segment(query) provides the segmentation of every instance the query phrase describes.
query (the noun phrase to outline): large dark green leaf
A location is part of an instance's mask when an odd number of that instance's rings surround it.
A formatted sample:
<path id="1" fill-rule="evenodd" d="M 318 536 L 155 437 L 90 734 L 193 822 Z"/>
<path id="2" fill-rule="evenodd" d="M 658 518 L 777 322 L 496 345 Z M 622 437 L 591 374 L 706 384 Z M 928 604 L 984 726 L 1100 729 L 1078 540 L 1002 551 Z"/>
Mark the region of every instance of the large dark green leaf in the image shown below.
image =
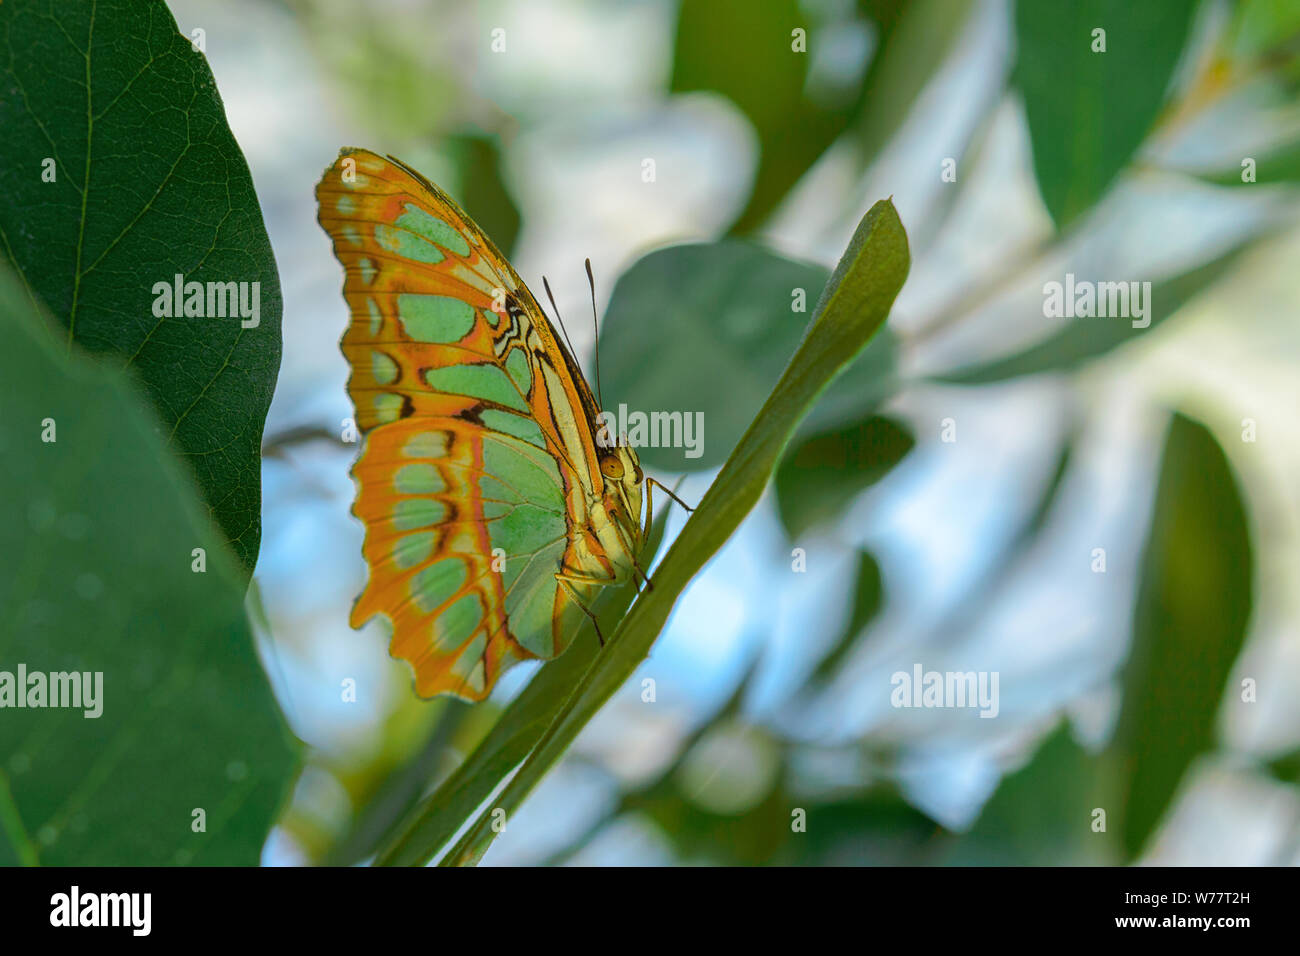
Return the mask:
<path id="1" fill-rule="evenodd" d="M 914 446 L 914 439 L 908 429 L 889 418 L 875 416 L 846 428 L 814 435 L 793 447 L 785 456 L 777 472 L 775 484 L 779 514 L 790 538 L 795 541 L 812 526 L 835 519 L 856 496 L 888 474 Z"/>
<path id="2" fill-rule="evenodd" d="M 0 167 L 6 171 L 5 202 L 0 205 L 0 250 L 14 264 L 31 297 L 44 303 L 66 330 L 65 339 L 132 371 L 160 415 L 167 444 L 196 475 L 211 517 L 228 537 L 248 575 L 256 561 L 260 535 L 260 438 L 279 366 L 281 300 L 277 273 L 247 165 L 228 128 L 210 69 L 160 0 L 101 0 L 95 3 L 10 0 L 0 5 Z M 247 283 L 248 303 L 258 282 L 260 324 L 245 329 L 240 317 L 157 317 L 155 283 L 172 283 L 179 273 L 187 281 Z"/>
<path id="3" fill-rule="evenodd" d="M 54 323 L 38 314 L 6 266 L 0 266 L 0 379 L 5 385 L 5 413 L 0 418 L 0 493 L 11 517 L 0 524 L 0 552 L 7 557 L 0 584 L 0 671 L 102 673 L 101 716 L 85 717 L 83 708 L 14 709 L 12 698 L 0 712 L 0 861 L 68 865 L 173 864 L 255 864 L 295 764 L 294 750 L 258 660 L 243 607 L 239 567 L 207 520 L 185 473 L 160 439 L 157 417 L 120 372 L 94 365 L 53 335 Z M 196 808 L 206 814 L 206 832 L 193 832 Z M 198 548 L 206 551 L 206 571 L 193 571 Z"/>
<path id="4" fill-rule="evenodd" d="M 1161 818 L 1192 760 L 1213 746 L 1215 719 L 1222 702 L 1229 674 L 1243 644 L 1252 606 L 1253 558 L 1242 497 L 1222 450 L 1205 427 L 1176 414 L 1166 439 L 1151 524 L 1142 562 L 1130 660 L 1125 670 L 1123 701 L 1113 749 L 1123 773 L 1122 839 L 1129 858 L 1138 855 Z"/>
<path id="5" fill-rule="evenodd" d="M 1153 284 L 1148 300 L 1150 324 L 1144 328 L 1132 326 L 1132 320 L 1123 318 L 1074 318 L 1048 338 L 1012 355 L 964 367 L 932 377 L 936 381 L 972 385 L 985 384 L 1019 376 L 1052 371 L 1064 371 L 1101 356 L 1120 346 L 1151 332 L 1188 302 L 1215 283 L 1235 266 L 1241 255 L 1258 241 L 1258 237 L 1252 237 L 1232 247 L 1212 260 L 1187 271 Z"/>
<path id="6" fill-rule="evenodd" d="M 601 331 L 601 370 L 609 409 L 625 403 L 631 412 L 677 411 L 703 415 L 702 455 L 692 458 L 680 447 L 637 448 L 647 467 L 679 472 L 714 467 L 725 460 L 771 391 L 804 332 L 815 295 L 826 283 L 827 271 L 820 267 L 791 261 L 749 242 L 730 240 L 717 243 L 673 246 L 644 256 L 618 280 Z M 807 419 L 806 428 L 826 428 L 867 415 L 895 387 L 893 338 L 885 331 L 830 388 Z"/>
<path id="7" fill-rule="evenodd" d="M 1015 29 L 1018 52 L 1013 77 L 1023 97 L 1032 144 L 1034 168 L 1041 195 L 1058 229 L 1069 225 L 1100 199 L 1149 133 L 1163 102 L 1185 44 L 1196 5 L 1195 0 L 1161 0 L 1152 3 L 1129 0 L 1074 0 L 1070 2 L 1016 1 Z M 1093 52 L 1093 30 L 1104 30 L 1105 52 Z"/>

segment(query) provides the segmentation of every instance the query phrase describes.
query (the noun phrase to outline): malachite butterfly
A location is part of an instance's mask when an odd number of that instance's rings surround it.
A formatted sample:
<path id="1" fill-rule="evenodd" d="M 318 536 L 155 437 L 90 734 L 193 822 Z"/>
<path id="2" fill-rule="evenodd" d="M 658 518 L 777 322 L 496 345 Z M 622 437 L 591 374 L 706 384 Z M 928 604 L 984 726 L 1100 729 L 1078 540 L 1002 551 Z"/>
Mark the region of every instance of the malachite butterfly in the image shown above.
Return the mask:
<path id="1" fill-rule="evenodd" d="M 381 614 L 393 625 L 390 652 L 413 666 L 417 693 L 483 700 L 506 668 L 523 659 L 556 657 L 570 644 L 599 587 L 628 582 L 649 527 L 652 507 L 647 483 L 642 524 L 643 472 L 630 446 L 597 441 L 599 407 L 573 355 L 563 347 L 535 298 L 500 252 L 452 199 L 405 163 L 361 149 L 344 149 L 317 186 L 319 218 L 345 271 L 344 295 L 352 316 L 341 345 L 351 368 L 348 389 L 364 444 L 352 472 L 357 489 L 353 511 L 365 526 L 364 554 L 370 577 L 350 616 L 354 628 Z"/>

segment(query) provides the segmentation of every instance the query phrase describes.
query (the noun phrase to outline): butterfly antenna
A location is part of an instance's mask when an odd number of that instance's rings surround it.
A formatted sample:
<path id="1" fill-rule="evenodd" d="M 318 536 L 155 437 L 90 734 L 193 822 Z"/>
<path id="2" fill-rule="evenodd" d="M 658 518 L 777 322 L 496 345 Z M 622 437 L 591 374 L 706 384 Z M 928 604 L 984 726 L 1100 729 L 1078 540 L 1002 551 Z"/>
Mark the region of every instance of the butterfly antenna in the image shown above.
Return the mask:
<path id="1" fill-rule="evenodd" d="M 595 372 L 598 402 L 602 410 L 604 406 L 601 388 L 599 356 L 599 332 L 593 274 L 590 259 L 586 257 L 585 262 L 586 271 L 589 281 L 593 311 L 593 328 L 595 347 Z"/>
<path id="2" fill-rule="evenodd" d="M 561 327 L 564 338 L 569 350 L 570 355 L 576 364 L 576 353 L 568 336 L 567 331 L 559 312 L 547 278 L 543 275 L 543 282 L 546 293 Z"/>

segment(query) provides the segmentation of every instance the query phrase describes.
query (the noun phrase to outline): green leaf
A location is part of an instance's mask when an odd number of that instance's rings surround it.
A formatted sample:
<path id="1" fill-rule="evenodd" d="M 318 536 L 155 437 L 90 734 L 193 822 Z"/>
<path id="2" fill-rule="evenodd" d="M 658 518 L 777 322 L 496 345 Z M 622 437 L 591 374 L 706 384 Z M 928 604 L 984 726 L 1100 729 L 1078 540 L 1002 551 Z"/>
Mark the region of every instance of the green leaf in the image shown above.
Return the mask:
<path id="1" fill-rule="evenodd" d="M 511 255 L 520 229 L 521 216 L 503 180 L 500 148 L 495 138 L 479 135 L 440 137 L 439 143 L 443 153 L 449 152 L 457 156 L 461 183 L 456 197 L 485 234 L 491 236 L 495 245 L 507 258 Z"/>
<path id="2" fill-rule="evenodd" d="M 1300 7 L 1291 0 L 1238 0 L 1234 5 L 1231 24 L 1228 30 L 1229 43 L 1235 59 L 1248 60 L 1277 50 L 1288 41 L 1300 36 Z"/>
<path id="3" fill-rule="evenodd" d="M 866 168 L 909 116 L 917 98 L 949 54 L 973 7 L 971 0 L 874 0 L 851 7 L 809 6 L 790 0 L 772 0 L 756 5 L 746 0 L 683 0 L 678 18 L 671 85 L 672 92 L 713 91 L 729 98 L 753 124 L 759 145 L 758 165 L 750 199 L 730 231 L 739 234 L 755 231 L 834 141 L 847 132 L 856 141 L 858 165 Z M 814 61 L 829 62 L 825 47 L 834 36 L 842 37 L 851 30 L 868 31 L 868 18 L 875 32 L 873 54 L 860 82 L 834 68 L 811 72 Z M 805 51 L 795 51 L 794 29 L 804 30 Z"/>
<path id="4" fill-rule="evenodd" d="M 1266 765 L 1266 771 L 1279 781 L 1294 784 L 1300 784 L 1300 749 L 1296 749 L 1284 753 L 1270 760 Z"/>
<path id="5" fill-rule="evenodd" d="M 1124 774 L 1121 841 L 1129 858 L 1137 857 L 1166 810 L 1190 763 L 1214 745 L 1214 726 L 1232 667 L 1243 645 L 1252 607 L 1253 557 L 1242 496 L 1222 450 L 1206 427 L 1175 414 L 1165 442 L 1152 520 L 1143 556 L 1130 655 L 1124 674 L 1121 712 L 1112 748 Z"/>
<path id="6" fill-rule="evenodd" d="M 644 660 L 682 591 L 733 533 L 760 498 L 798 424 L 833 379 L 881 328 L 905 279 L 910 263 L 906 235 L 891 202 L 883 199 L 866 214 L 823 292 L 810 326 L 779 382 L 653 575 L 654 586 L 640 595 L 531 754 L 493 803 L 508 815 L 513 813 L 585 725 Z M 489 807 L 441 861 L 453 865 L 477 863 L 494 838 Z"/>
<path id="7" fill-rule="evenodd" d="M 758 6 L 744 0 L 683 0 L 678 18 L 671 86 L 672 92 L 715 91 L 731 99 L 753 124 L 759 141 L 759 165 L 749 203 L 732 229 L 743 233 L 757 227 L 804 172 L 848 124 L 854 97 L 852 91 L 841 103 L 827 108 L 804 98 L 810 54 L 793 50 L 793 29 L 810 27 L 796 0 L 773 0 Z"/>
<path id="8" fill-rule="evenodd" d="M 879 27 L 878 46 L 864 80 L 864 89 L 855 128 L 860 150 L 859 160 L 864 167 L 873 161 L 911 114 L 917 99 L 946 59 L 968 22 L 974 6 L 972 0 L 870 0 L 865 5 L 873 9 Z"/>
<path id="9" fill-rule="evenodd" d="M 851 650 L 857 643 L 866 628 L 878 614 L 884 602 L 884 585 L 880 567 L 874 556 L 865 550 L 860 550 L 857 555 L 858 564 L 853 593 L 853 603 L 849 618 L 838 639 L 819 661 L 811 676 L 813 682 L 823 682 L 833 677 Z"/>
<path id="10" fill-rule="evenodd" d="M 1147 300 L 1150 322 L 1146 328 L 1134 328 L 1129 318 L 1074 318 L 1048 338 L 1012 355 L 968 366 L 930 377 L 933 381 L 971 385 L 985 384 L 1025 375 L 1068 370 L 1104 355 L 1114 349 L 1151 332 L 1188 302 L 1213 285 L 1234 267 L 1243 253 L 1257 243 L 1261 237 L 1256 236 L 1240 242 L 1212 260 L 1190 270 L 1153 284 Z"/>
<path id="11" fill-rule="evenodd" d="M 796 540 L 813 526 L 834 520 L 859 494 L 889 473 L 916 444 L 909 430 L 889 418 L 877 416 L 843 429 L 819 434 L 807 439 L 787 453 L 776 474 L 775 487 L 780 518 L 791 540 Z"/>
<path id="12" fill-rule="evenodd" d="M 786 842 L 784 847 L 787 857 L 778 861 L 785 865 L 804 866 L 915 866 L 927 863 L 934 854 L 942 851 L 952 838 L 940 825 L 908 804 L 893 786 L 880 784 L 854 795 L 826 803 L 813 803 L 807 807 L 807 831 Z M 789 807 L 795 801 L 789 801 L 783 829 L 789 830 Z"/>
<path id="13" fill-rule="evenodd" d="M 545 666 L 512 703 L 480 744 L 395 830 L 391 837 L 381 846 L 373 864 L 379 866 L 420 866 L 431 860 L 480 805 L 536 745 L 562 705 L 569 688 L 580 679 L 598 650 L 596 639 L 584 628 L 565 654 Z M 630 587 L 610 596 L 621 601 L 620 615 L 631 601 Z M 611 623 L 609 607 L 597 611 L 603 627 Z"/>
<path id="14" fill-rule="evenodd" d="M 1042 198 L 1058 229 L 1063 229 L 1092 207 L 1103 195 L 1145 139 L 1162 106 L 1188 36 L 1196 0 L 1164 0 L 1158 3 L 1135 3 L 1130 0 L 1074 0 L 1068 3 L 1016 0 L 1014 20 L 1018 55 L 1012 78 L 1023 97 L 1032 145 L 1034 170 Z M 1104 30 L 1105 52 L 1093 52 L 1096 29 Z"/>
<path id="15" fill-rule="evenodd" d="M 1093 831 L 1094 810 L 1104 806 L 1099 792 L 1104 760 L 1083 750 L 1073 739 L 1068 721 L 1064 721 L 1041 743 L 1029 763 L 1004 777 L 972 828 L 952 845 L 945 862 L 952 865 L 1015 866 L 1081 865 L 1114 863 L 1114 841 L 1107 831 Z"/>
<path id="16" fill-rule="evenodd" d="M 729 865 L 758 865 L 769 863 L 792 835 L 789 820 L 793 803 L 783 785 L 786 776 L 785 743 L 764 728 L 722 715 L 708 722 L 691 740 L 661 777 L 623 796 L 616 813 L 641 815 L 655 822 L 681 859 Z"/>
<path id="17" fill-rule="evenodd" d="M 10 0 L 0 6 L 0 166 L 6 170 L 6 201 L 0 205 L 0 252 L 13 264 L 33 299 L 42 302 L 67 331 L 64 339 L 132 371 L 158 412 L 166 442 L 196 476 L 211 517 L 230 540 L 247 576 L 255 564 L 260 538 L 260 439 L 280 360 L 281 298 L 276 268 L 246 163 L 227 125 L 211 72 L 160 0 L 101 0 L 92 4 Z M 261 307 L 257 327 L 244 328 L 241 317 L 157 317 L 155 283 L 171 284 L 178 273 L 188 282 L 244 282 L 250 308 L 256 282 Z"/>
<path id="18" fill-rule="evenodd" d="M 321 866 L 352 866 L 372 857 L 398 824 L 409 815 L 428 788 L 430 781 L 440 776 L 447 760 L 459 750 L 458 746 L 479 720 L 489 726 L 494 716 L 491 703 L 477 709 L 462 700 L 444 697 L 426 707 L 425 701 L 409 700 L 406 712 L 399 710 L 391 715 L 381 732 L 386 750 L 411 735 L 406 725 L 417 712 L 425 730 L 424 740 L 403 754 L 404 759 L 393 761 L 376 761 L 367 768 L 373 784 L 360 800 L 354 786 L 348 790 L 354 810 L 350 828 L 319 853 Z M 394 740 L 391 729 L 400 731 Z"/>
<path id="19" fill-rule="evenodd" d="M 7 347 L 0 351 L 0 377 L 7 385 L 5 414 L 0 419 L 0 489 L 13 517 L 0 524 L 0 551 L 11 559 L 0 581 L 0 671 L 100 673 L 99 717 L 84 717 L 85 708 L 15 709 L 11 699 L 0 713 L 0 861 L 84 866 L 160 864 L 255 865 L 296 763 L 295 752 L 258 660 L 242 602 L 243 588 L 235 561 L 202 512 L 189 479 L 160 439 L 157 419 L 122 373 L 91 363 L 53 334 L 54 323 L 36 313 L 17 280 L 0 264 L 0 323 Z M 192 571 L 196 548 L 206 551 L 206 572 Z M 205 811 L 206 832 L 193 831 L 195 809 Z"/>
<path id="20" fill-rule="evenodd" d="M 685 417 L 701 413 L 704 427 L 699 457 L 688 457 L 689 449 L 678 447 L 638 447 L 638 454 L 646 468 L 679 472 L 713 468 L 724 462 L 771 391 L 804 331 L 807 308 L 815 291 L 825 285 L 827 272 L 823 267 L 794 262 L 747 241 L 727 240 L 718 243 L 680 245 L 653 252 L 639 260 L 618 280 L 601 329 L 600 352 L 601 370 L 611 412 L 624 404 L 630 413 L 681 412 Z M 809 417 L 808 428 L 824 428 L 867 415 L 895 388 L 893 337 L 884 332 L 828 391 Z"/>

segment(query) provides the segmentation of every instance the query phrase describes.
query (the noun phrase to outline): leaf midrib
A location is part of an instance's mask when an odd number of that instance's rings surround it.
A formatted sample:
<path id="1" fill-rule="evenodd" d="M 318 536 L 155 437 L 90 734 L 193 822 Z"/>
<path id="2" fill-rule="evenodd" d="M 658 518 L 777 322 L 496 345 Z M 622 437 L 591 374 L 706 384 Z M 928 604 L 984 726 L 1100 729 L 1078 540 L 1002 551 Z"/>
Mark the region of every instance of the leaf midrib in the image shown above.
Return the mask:
<path id="1" fill-rule="evenodd" d="M 97 0 L 92 0 L 86 47 L 84 52 L 87 126 L 86 152 L 81 195 L 81 207 L 72 300 L 69 316 L 67 346 L 70 355 L 73 349 L 76 318 L 81 282 L 83 275 L 81 267 L 83 256 L 93 139 L 94 118 L 93 109 L 93 92 L 91 82 L 91 55 L 95 18 L 97 10 Z"/>

